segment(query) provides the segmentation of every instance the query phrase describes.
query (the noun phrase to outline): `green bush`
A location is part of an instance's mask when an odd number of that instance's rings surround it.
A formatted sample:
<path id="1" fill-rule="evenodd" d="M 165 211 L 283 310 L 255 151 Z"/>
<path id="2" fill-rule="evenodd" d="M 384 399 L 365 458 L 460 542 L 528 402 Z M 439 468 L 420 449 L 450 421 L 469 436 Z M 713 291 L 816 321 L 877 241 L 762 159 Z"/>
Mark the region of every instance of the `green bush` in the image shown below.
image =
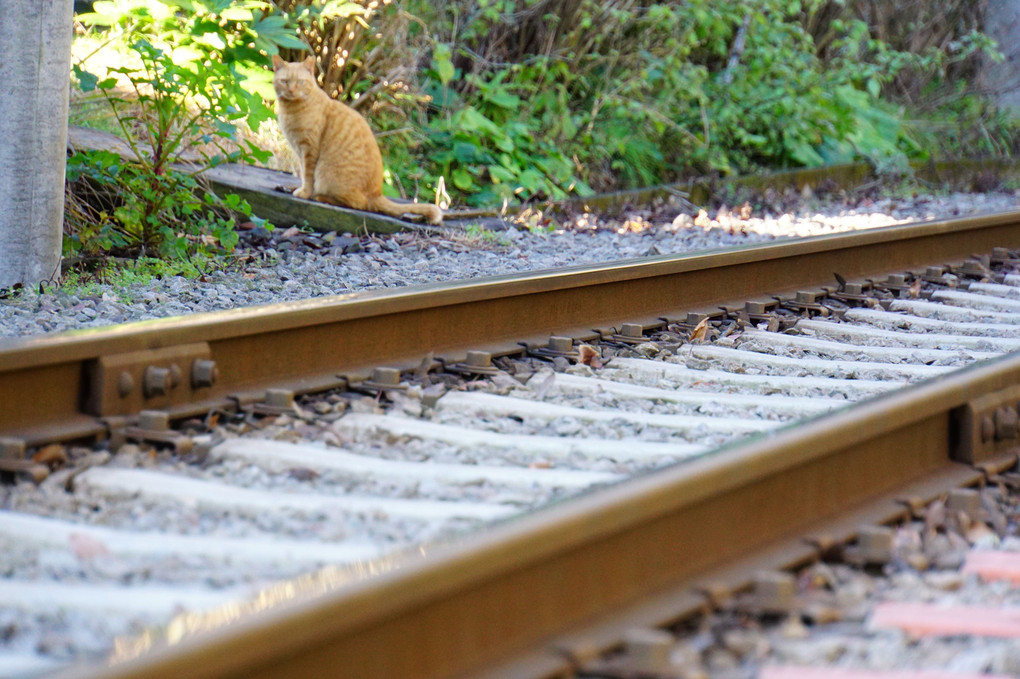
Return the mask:
<path id="1" fill-rule="evenodd" d="M 904 167 L 907 159 L 924 158 L 931 148 L 942 154 L 1013 150 L 1018 136 L 1016 125 L 966 91 L 944 99 L 948 79 L 994 49 L 974 28 L 974 16 L 942 27 L 935 43 L 910 41 L 910 21 L 900 21 L 888 42 L 877 39 L 860 14 L 873 4 L 846 0 L 753 0 L 748 2 L 619 0 L 405 0 L 119 0 L 96 3 L 96 13 L 80 18 L 128 44 L 148 44 L 161 51 L 166 75 L 171 63 L 191 64 L 192 91 L 172 94 L 172 101 L 204 102 L 196 120 L 178 118 L 174 125 L 203 130 L 197 136 L 215 149 L 202 163 L 258 159 L 256 148 L 231 149 L 234 126 L 245 120 L 255 126 L 269 113 L 261 97 L 271 98 L 269 55 L 279 50 L 293 60 L 307 45 L 318 58 L 322 86 L 366 115 L 377 132 L 387 165 L 387 194 L 450 193 L 457 203 L 490 206 L 505 201 L 535 201 L 680 180 L 688 176 L 867 160 L 882 168 Z M 948 104 L 925 108 L 918 94 L 927 91 Z M 155 111 L 162 110 L 136 87 L 135 98 Z M 124 133 L 137 133 L 140 121 L 125 121 Z M 213 80 L 195 81 L 201 69 L 212 70 Z M 884 21 L 897 19 L 884 7 Z"/>
<path id="2" fill-rule="evenodd" d="M 914 131 L 902 123 L 903 109 L 883 98 L 884 89 L 902 72 L 937 73 L 990 47 L 988 41 L 972 31 L 946 47 L 914 53 L 894 49 L 871 36 L 865 22 L 839 14 L 819 20 L 833 5 L 825 0 L 761 0 L 745 3 L 692 0 L 682 3 L 653 3 L 630 0 L 608 3 L 591 0 L 457 0 L 416 8 L 437 40 L 420 86 L 435 102 L 423 129 L 425 143 L 420 159 L 408 158 L 409 165 L 424 162 L 426 175 L 442 176 L 471 203 L 491 204 L 496 196 L 527 200 L 653 184 L 709 172 L 728 173 L 866 159 L 884 167 L 924 154 Z M 809 27 L 826 36 L 823 50 Z"/>
<path id="3" fill-rule="evenodd" d="M 251 218 L 250 206 L 233 193 L 220 198 L 202 187 L 194 175 L 172 169 L 156 174 L 143 165 L 127 163 L 117 154 L 106 151 L 77 152 L 68 159 L 67 178 L 69 185 L 76 187 L 78 199 L 69 200 L 65 222 L 69 228 L 64 240 L 64 256 L 87 258 L 103 254 L 149 256 L 186 259 L 193 254 L 232 250 L 239 240 L 234 228 L 234 213 Z M 94 200 L 82 200 L 82 193 L 91 196 Z"/>
<path id="4" fill-rule="evenodd" d="M 268 60 L 262 51 L 293 36 L 280 30 L 282 19 L 262 15 L 256 2 L 233 3 L 228 0 L 96 1 L 95 12 L 78 17 L 85 24 L 103 26 L 131 57 L 129 64 L 111 68 L 101 77 L 89 72 L 87 63 L 74 64 L 73 73 L 80 90 L 104 103 L 131 155 L 129 162 L 110 152 L 77 153 L 68 160 L 68 176 L 71 198 L 68 202 L 64 248 L 67 255 L 132 254 L 184 258 L 195 252 L 232 249 L 238 240 L 233 230 L 233 212 L 250 218 L 250 207 L 235 195 L 217 196 L 201 183 L 202 173 L 225 162 L 266 160 L 269 153 L 237 138 L 237 124 L 244 123 L 254 131 L 272 112 L 243 73 L 252 59 Z M 264 80 L 265 69 L 256 71 Z"/>

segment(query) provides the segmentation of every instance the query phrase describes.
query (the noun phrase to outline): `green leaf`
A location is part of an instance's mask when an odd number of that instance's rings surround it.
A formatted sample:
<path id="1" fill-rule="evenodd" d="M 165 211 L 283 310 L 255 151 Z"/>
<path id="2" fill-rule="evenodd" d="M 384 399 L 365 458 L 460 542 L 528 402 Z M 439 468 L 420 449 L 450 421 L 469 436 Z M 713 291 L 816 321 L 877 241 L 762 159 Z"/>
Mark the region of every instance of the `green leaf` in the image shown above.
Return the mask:
<path id="1" fill-rule="evenodd" d="M 473 188 L 475 184 L 472 176 L 466 171 L 464 169 L 458 168 L 453 171 L 451 176 L 454 185 L 460 190 L 467 191 Z"/>
<path id="2" fill-rule="evenodd" d="M 498 135 L 502 135 L 502 131 L 490 120 L 473 107 L 468 106 L 455 113 L 453 117 L 455 126 L 467 132 L 481 133 L 492 136 Z"/>
<path id="3" fill-rule="evenodd" d="M 487 169 L 491 178 L 494 183 L 512 182 L 516 176 L 514 174 L 505 168 L 498 165 L 489 165 Z"/>
<path id="4" fill-rule="evenodd" d="M 512 139 L 503 135 L 498 135 L 494 140 L 496 147 L 500 150 L 507 152 L 511 152 L 515 150 L 515 145 Z"/>
<path id="5" fill-rule="evenodd" d="M 437 73 L 440 79 L 441 84 L 446 85 L 455 77 L 455 68 L 451 61 L 446 60 L 437 62 L 436 67 Z"/>
<path id="6" fill-rule="evenodd" d="M 521 102 L 520 98 L 504 89 L 499 89 L 485 94 L 485 100 L 502 108 L 513 111 L 518 109 Z"/>
<path id="7" fill-rule="evenodd" d="M 220 16 L 227 21 L 250 22 L 253 20 L 253 14 L 250 9 L 242 8 L 228 8 L 220 13 Z"/>
<path id="8" fill-rule="evenodd" d="M 531 194 L 543 191 L 546 187 L 546 183 L 545 179 L 540 173 L 533 169 L 529 168 L 522 172 L 518 179 L 519 185 Z"/>
<path id="9" fill-rule="evenodd" d="M 433 50 L 432 63 L 442 85 L 446 85 L 455 77 L 455 68 L 452 62 L 452 51 L 450 45 L 443 43 L 438 43 Z"/>
<path id="10" fill-rule="evenodd" d="M 288 27 L 286 21 L 282 16 L 270 15 L 259 20 L 252 26 L 252 30 L 262 39 L 280 47 L 292 49 L 306 49 L 307 45 L 299 39 L 292 28 Z"/>
<path id="11" fill-rule="evenodd" d="M 360 16 L 365 14 L 365 10 L 359 3 L 342 0 L 330 0 L 320 9 L 320 16 L 324 18 L 330 18 L 334 17 L 347 18 L 353 16 Z"/>
<path id="12" fill-rule="evenodd" d="M 82 92 L 90 92 L 95 90 L 98 80 L 97 76 L 85 70 L 78 65 L 74 65 L 72 71 L 77 79 L 79 86 Z"/>

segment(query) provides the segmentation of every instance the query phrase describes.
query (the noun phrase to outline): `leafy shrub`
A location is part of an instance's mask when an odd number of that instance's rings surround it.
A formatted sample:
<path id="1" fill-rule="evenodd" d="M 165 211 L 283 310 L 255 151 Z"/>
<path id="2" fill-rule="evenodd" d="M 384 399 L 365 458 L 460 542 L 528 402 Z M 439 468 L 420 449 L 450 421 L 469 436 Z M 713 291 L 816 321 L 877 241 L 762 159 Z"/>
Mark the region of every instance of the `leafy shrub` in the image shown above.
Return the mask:
<path id="1" fill-rule="evenodd" d="M 941 99 L 954 74 L 966 73 L 992 46 L 975 28 L 980 22 L 964 0 L 908 0 L 923 25 L 880 4 L 859 0 L 759 0 L 743 3 L 696 0 L 674 3 L 645 0 L 403 0 L 121 0 L 96 3 L 96 15 L 86 19 L 198 63 L 223 65 L 235 82 L 222 85 L 231 107 L 202 115 L 232 125 L 265 117 L 264 105 L 244 92 L 272 97 L 268 56 L 276 51 L 293 61 L 306 46 L 316 55 L 322 87 L 370 117 L 387 161 L 386 193 L 450 192 L 458 202 L 486 206 L 505 200 L 532 201 L 678 180 L 694 174 L 738 172 L 865 159 L 883 168 L 900 167 L 907 158 L 924 157 L 933 142 L 941 152 L 1013 149 L 1017 130 L 977 98 L 958 91 L 950 106 L 924 111 L 917 104 L 926 91 Z M 225 142 L 212 157 L 229 158 L 229 128 L 216 123 L 203 135 Z M 953 122 L 958 116 L 974 122 L 967 132 Z M 246 147 L 238 159 L 251 159 L 255 150 Z"/>
<path id="2" fill-rule="evenodd" d="M 307 49 L 316 57 L 318 82 L 330 96 L 342 100 L 356 108 L 363 108 L 381 98 L 393 98 L 406 94 L 414 81 L 414 55 L 408 31 L 413 18 L 389 0 L 274 0 L 275 11 L 293 27 L 300 38 L 297 45 L 284 45 L 280 51 L 281 57 L 290 61 L 303 59 Z M 377 23 L 385 26 L 385 33 L 377 27 Z"/>
<path id="3" fill-rule="evenodd" d="M 572 192 L 586 195 L 592 192 L 577 176 L 572 161 L 535 127 L 535 105 L 524 103 L 533 96 L 534 85 L 520 79 L 514 84 L 507 83 L 508 69 L 487 80 L 468 75 L 477 92 L 473 102 L 434 119 L 428 129 L 428 143 L 432 149 L 429 160 L 436 173 L 448 178 L 456 189 L 469 196 L 471 204 L 488 205 L 497 204 L 502 200 L 546 198 L 562 199 Z"/>
<path id="4" fill-rule="evenodd" d="M 196 252 L 231 251 L 239 240 L 233 228 L 233 212 L 251 217 L 251 207 L 232 193 L 221 198 L 201 187 L 195 176 L 171 168 L 157 175 L 142 165 L 124 162 L 119 155 L 108 151 L 78 152 L 68 159 L 67 180 L 71 194 L 65 220 L 69 231 L 64 240 L 64 255 L 87 258 L 102 254 L 152 256 L 184 259 Z"/>
<path id="5" fill-rule="evenodd" d="M 915 132 L 901 122 L 903 110 L 882 95 L 904 72 L 937 74 L 990 48 L 989 42 L 970 30 L 953 42 L 911 51 L 896 49 L 872 36 L 865 21 L 853 18 L 842 4 L 819 0 L 759 0 L 753 3 L 720 3 L 708 0 L 667 3 L 621 0 L 609 4 L 590 0 L 454 0 L 432 10 L 417 8 L 437 40 L 421 84 L 435 104 L 423 129 L 425 174 L 442 175 L 472 203 L 490 203 L 495 195 L 529 199 L 557 197 L 570 190 L 580 193 L 658 183 L 707 172 L 726 173 L 867 159 L 879 165 L 895 164 L 924 153 Z"/>
<path id="6" fill-rule="evenodd" d="M 131 154 L 130 163 L 111 153 L 78 153 L 68 161 L 68 186 L 78 190 L 77 199 L 70 202 L 66 222 L 70 231 L 64 245 L 66 254 L 133 253 L 177 257 L 211 249 L 231 250 L 236 243 L 231 212 L 250 216 L 250 207 L 235 195 L 218 197 L 201 184 L 202 173 L 225 162 L 265 160 L 269 153 L 236 138 L 237 125 L 242 122 L 255 129 L 272 114 L 260 95 L 248 86 L 239 63 L 254 56 L 267 59 L 259 50 L 282 38 L 279 17 L 264 17 L 254 2 L 233 3 L 228 0 L 166 0 L 162 2 L 125 1 L 95 3 L 95 12 L 78 17 L 83 23 L 115 27 L 133 59 L 131 64 L 109 68 L 101 78 L 78 63 L 73 69 L 79 88 L 104 102 Z M 90 205 L 86 197 L 99 198 Z"/>
<path id="7" fill-rule="evenodd" d="M 92 12 L 78 15 L 76 19 L 84 25 L 101 29 L 110 43 L 128 48 L 141 38 L 170 52 L 176 62 L 207 67 L 217 64 L 226 65 L 235 79 L 232 87 L 226 82 L 224 96 L 250 102 L 252 92 L 268 99 L 273 97 L 270 56 L 282 48 L 299 48 L 304 47 L 285 17 L 274 12 L 274 4 L 265 0 L 96 0 Z"/>

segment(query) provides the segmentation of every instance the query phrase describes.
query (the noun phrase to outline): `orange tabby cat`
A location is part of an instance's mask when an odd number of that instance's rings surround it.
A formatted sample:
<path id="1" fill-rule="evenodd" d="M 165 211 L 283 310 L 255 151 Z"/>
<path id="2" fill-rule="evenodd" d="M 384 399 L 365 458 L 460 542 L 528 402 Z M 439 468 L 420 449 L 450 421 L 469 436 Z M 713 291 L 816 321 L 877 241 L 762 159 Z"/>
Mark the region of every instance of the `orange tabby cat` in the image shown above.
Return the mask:
<path id="1" fill-rule="evenodd" d="M 279 123 L 288 142 L 298 159 L 301 186 L 293 192 L 295 196 L 361 210 L 373 211 L 396 217 L 408 213 L 424 215 L 432 225 L 442 223 L 442 212 L 436 205 L 415 203 L 409 204 L 396 203 L 382 195 L 383 169 L 381 154 L 370 127 L 363 117 L 351 108 L 331 98 L 317 86 L 314 76 L 314 57 L 309 57 L 300 63 L 289 63 L 274 55 L 274 88 L 277 94 L 277 110 Z"/>

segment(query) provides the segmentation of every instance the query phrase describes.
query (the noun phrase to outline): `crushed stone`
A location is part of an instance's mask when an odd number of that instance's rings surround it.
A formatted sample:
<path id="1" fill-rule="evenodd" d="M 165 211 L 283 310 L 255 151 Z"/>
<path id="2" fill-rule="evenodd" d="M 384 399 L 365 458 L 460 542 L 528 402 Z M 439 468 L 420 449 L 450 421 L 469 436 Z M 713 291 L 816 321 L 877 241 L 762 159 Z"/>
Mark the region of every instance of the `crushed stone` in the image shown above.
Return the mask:
<path id="1" fill-rule="evenodd" d="M 1020 191 L 869 198 L 798 198 L 795 205 L 767 207 L 758 215 L 748 207 L 707 212 L 666 205 L 605 218 L 584 212 L 556 222 L 536 210 L 524 213 L 505 228 L 490 230 L 475 225 L 410 230 L 389 236 L 361 236 L 248 226 L 229 266 L 192 280 L 177 275 L 119 287 L 98 283 L 77 294 L 30 285 L 0 297 L 0 337 L 23 337 L 158 318 L 449 281 L 601 263 L 659 255 L 671 255 L 902 224 L 1017 209 L 1020 205 Z"/>

